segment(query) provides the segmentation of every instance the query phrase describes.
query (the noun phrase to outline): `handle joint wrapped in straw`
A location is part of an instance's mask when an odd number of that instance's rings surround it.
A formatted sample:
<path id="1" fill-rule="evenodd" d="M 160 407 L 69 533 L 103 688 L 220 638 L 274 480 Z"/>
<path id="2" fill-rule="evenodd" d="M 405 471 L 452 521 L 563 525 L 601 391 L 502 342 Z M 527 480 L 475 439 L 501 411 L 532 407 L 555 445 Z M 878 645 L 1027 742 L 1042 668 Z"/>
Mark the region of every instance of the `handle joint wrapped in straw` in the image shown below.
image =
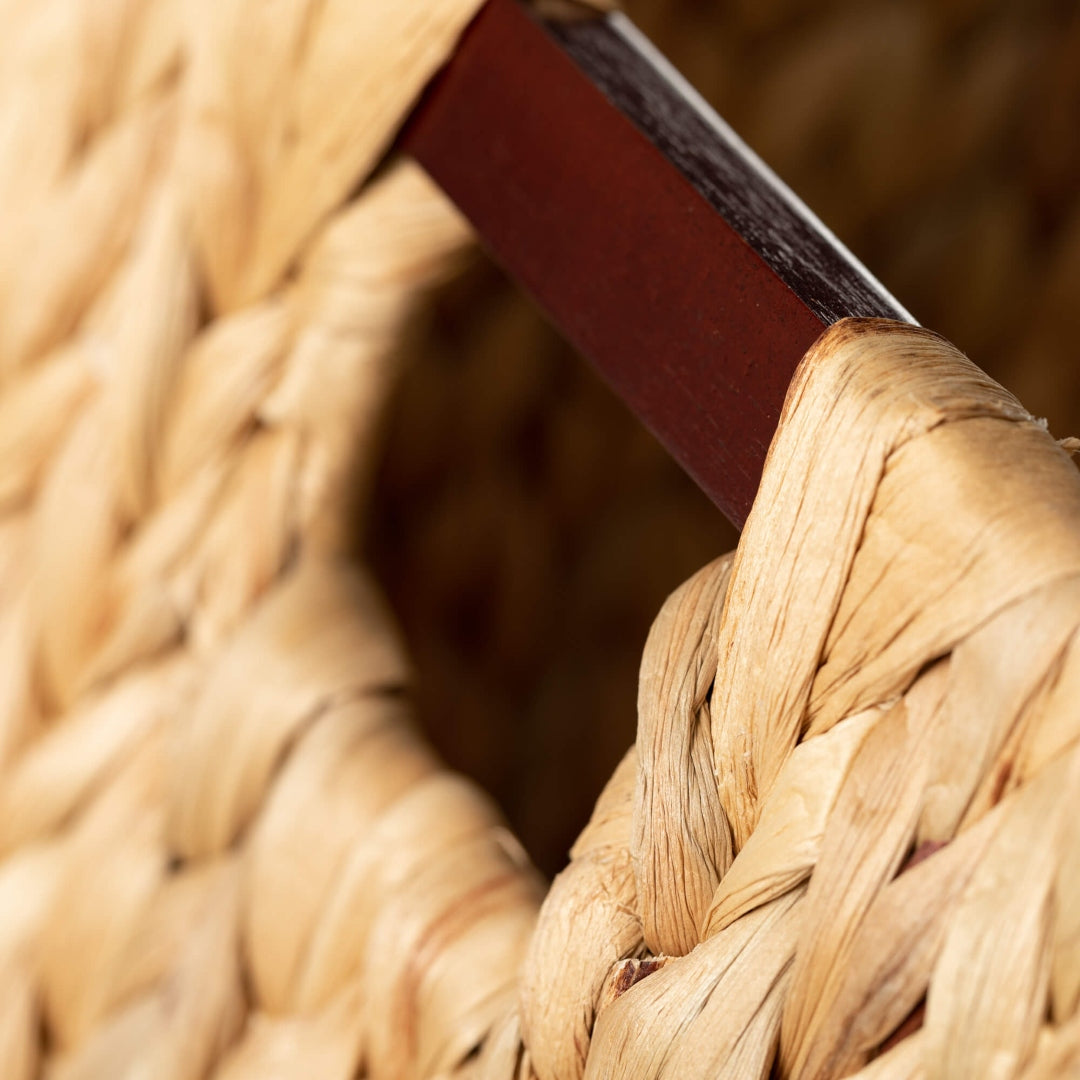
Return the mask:
<path id="1" fill-rule="evenodd" d="M 674 593 L 658 614 L 641 661 L 638 738 L 604 790 L 567 866 L 547 892 L 491 800 L 439 762 L 409 718 L 410 669 L 378 591 L 349 557 L 352 509 L 363 517 L 379 411 L 393 377 L 391 355 L 419 296 L 470 238 L 464 221 L 414 165 L 381 155 L 477 7 L 471 0 L 346 5 L 293 2 L 270 14 L 248 0 L 201 3 L 7 3 L 0 52 L 0 207 L 8 225 L 0 285 L 0 1061 L 10 1080 L 304 1078 L 534 1077 L 1049 1078 L 1080 1062 L 1076 635 L 1080 606 L 1080 481 L 1064 450 L 1004 391 L 933 333 L 884 320 L 844 320 L 826 331 L 799 366 L 739 550 L 708 565 Z"/>

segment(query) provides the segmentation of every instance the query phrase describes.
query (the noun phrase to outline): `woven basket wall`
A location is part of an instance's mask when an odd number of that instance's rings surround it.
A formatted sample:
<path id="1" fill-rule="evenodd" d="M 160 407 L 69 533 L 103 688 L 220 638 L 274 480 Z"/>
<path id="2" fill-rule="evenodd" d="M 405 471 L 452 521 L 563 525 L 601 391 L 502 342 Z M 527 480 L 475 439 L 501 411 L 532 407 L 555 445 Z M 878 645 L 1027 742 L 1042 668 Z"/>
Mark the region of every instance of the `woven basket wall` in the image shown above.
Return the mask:
<path id="1" fill-rule="evenodd" d="M 866 344 L 839 336 L 807 366 L 765 502 L 736 560 L 712 561 L 661 609 L 636 678 L 646 630 L 666 592 L 726 545 L 714 516 L 580 371 L 552 349 L 482 270 L 419 315 L 419 301 L 460 263 L 469 230 L 408 163 L 380 163 L 397 126 L 475 8 L 468 0 L 368 3 L 0 1 L 0 835 L 0 1061 L 4 1077 L 611 1076 L 1048 1076 L 1077 1060 L 1071 675 L 1076 481 L 1066 457 L 1020 407 L 934 338 L 872 330 L 869 356 L 890 386 L 915 358 L 919 374 L 874 431 L 920 430 L 920 442 L 867 443 L 896 476 L 939 476 L 944 431 L 987 432 L 955 453 L 974 492 L 1037 473 L 1015 516 L 1047 519 L 1037 544 L 1011 534 L 984 549 L 975 513 L 939 542 L 980 587 L 934 608 L 915 636 L 851 616 L 935 575 L 902 559 L 902 583 L 869 586 L 896 522 L 923 520 L 832 460 L 822 430 L 851 422 L 832 381 Z M 923 318 L 1020 386 L 1058 421 L 1070 396 L 1066 338 L 1078 255 L 1071 141 L 1030 132 L 1073 130 L 1076 18 L 1057 8 L 778 6 L 642 9 L 643 23 Z M 550 868 L 642 723 L 540 915 L 545 888 L 490 800 L 442 767 L 410 720 L 412 698 L 438 743 L 492 786 Z M 365 542 L 421 658 L 419 681 L 356 551 Z M 858 503 L 862 518 L 800 517 L 776 471 L 787 462 L 822 508 Z M 747 751 L 720 718 L 773 693 Z M 386 401 L 409 348 L 420 353 L 390 412 L 389 450 L 379 450 Z M 765 691 L 752 650 L 786 624 Z M 823 579 L 837 584 L 832 608 L 799 605 Z M 747 602 L 756 581 L 787 582 L 764 607 Z M 948 727 L 967 702 L 981 723 Z M 825 615 L 858 631 L 828 637 Z"/>

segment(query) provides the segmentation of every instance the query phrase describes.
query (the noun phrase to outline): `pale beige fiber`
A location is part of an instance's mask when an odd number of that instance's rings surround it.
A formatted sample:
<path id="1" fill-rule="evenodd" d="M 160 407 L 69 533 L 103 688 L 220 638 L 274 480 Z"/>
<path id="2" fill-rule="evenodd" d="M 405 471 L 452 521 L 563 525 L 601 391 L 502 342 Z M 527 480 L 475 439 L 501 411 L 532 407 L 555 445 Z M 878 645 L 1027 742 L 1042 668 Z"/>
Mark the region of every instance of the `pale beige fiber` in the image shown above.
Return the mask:
<path id="1" fill-rule="evenodd" d="M 932 333 L 883 321 L 847 321 L 825 333 L 798 371 L 738 553 L 708 566 L 671 597 L 653 627 L 642 662 L 637 745 L 598 804 L 596 817 L 545 901 L 523 979 L 522 1030 L 538 1077 L 980 1078 L 1049 1077 L 1080 1069 L 1076 1013 L 1080 990 L 1080 697 L 1080 479 L 1068 456 L 1013 398 Z"/>
<path id="2" fill-rule="evenodd" d="M 1034 1080 L 1080 1072 L 1080 481 L 1066 453 L 1014 399 L 933 334 L 885 322 L 843 322 L 826 334 L 800 366 L 739 551 L 708 566 L 674 593 L 655 621 L 641 664 L 638 738 L 611 779 L 565 870 L 547 892 L 487 797 L 443 768 L 410 723 L 405 653 L 375 586 L 349 556 L 399 338 L 417 299 L 470 239 L 464 222 L 412 164 L 383 158 L 400 123 L 474 11 L 478 0 L 0 0 L 0 1008 L 0 1074 L 7 1080 L 108 1080 L 671 1077 Z"/>

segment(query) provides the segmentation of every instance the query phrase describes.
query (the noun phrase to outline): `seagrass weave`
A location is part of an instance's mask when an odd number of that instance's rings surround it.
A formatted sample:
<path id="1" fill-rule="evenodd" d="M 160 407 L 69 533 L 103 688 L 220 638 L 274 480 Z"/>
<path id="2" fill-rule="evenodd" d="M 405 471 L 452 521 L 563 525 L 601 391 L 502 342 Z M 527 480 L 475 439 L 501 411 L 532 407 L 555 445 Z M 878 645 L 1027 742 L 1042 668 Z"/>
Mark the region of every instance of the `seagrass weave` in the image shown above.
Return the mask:
<path id="1" fill-rule="evenodd" d="M 0 0 L 0 912 L 0 1070 L 5 1078 L 490 1077 L 1055 1077 L 1080 1068 L 1080 766 L 1076 639 L 1080 618 L 1080 481 L 1067 453 L 1017 401 L 930 332 L 876 321 L 838 323 L 803 359 L 739 551 L 710 564 L 671 596 L 656 620 L 642 659 L 637 740 L 604 791 L 567 867 L 547 892 L 489 798 L 441 766 L 410 722 L 405 655 L 377 589 L 346 554 L 364 499 L 391 351 L 420 292 L 443 274 L 469 234 L 455 212 L 408 163 L 378 164 L 402 118 L 476 6 L 455 0 L 372 3 Z"/>

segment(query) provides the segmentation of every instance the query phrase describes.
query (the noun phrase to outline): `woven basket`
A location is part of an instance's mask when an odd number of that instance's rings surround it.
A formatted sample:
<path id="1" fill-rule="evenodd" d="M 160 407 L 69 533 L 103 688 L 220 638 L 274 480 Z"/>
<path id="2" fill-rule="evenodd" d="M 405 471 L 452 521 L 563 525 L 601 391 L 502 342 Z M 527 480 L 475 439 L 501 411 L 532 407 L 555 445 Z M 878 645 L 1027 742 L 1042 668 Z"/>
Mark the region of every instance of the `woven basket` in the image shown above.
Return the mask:
<path id="1" fill-rule="evenodd" d="M 547 890 L 489 797 L 442 766 L 410 720 L 410 671 L 383 600 L 352 554 L 368 520 L 381 414 L 416 298 L 449 273 L 470 236 L 458 215 L 409 162 L 380 162 L 400 122 L 473 13 L 476 0 L 258 4 L 245 0 L 0 0 L 0 498 L 0 1059 L 4 1078 L 489 1077 L 1053 1077 L 1080 1066 L 1080 847 L 1073 648 L 1080 610 L 1080 482 L 1067 454 L 1013 398 L 929 332 L 877 322 L 839 323 L 803 359 L 739 550 L 696 573 L 659 610 L 640 665 L 637 740 L 608 783 L 567 867 Z"/>

